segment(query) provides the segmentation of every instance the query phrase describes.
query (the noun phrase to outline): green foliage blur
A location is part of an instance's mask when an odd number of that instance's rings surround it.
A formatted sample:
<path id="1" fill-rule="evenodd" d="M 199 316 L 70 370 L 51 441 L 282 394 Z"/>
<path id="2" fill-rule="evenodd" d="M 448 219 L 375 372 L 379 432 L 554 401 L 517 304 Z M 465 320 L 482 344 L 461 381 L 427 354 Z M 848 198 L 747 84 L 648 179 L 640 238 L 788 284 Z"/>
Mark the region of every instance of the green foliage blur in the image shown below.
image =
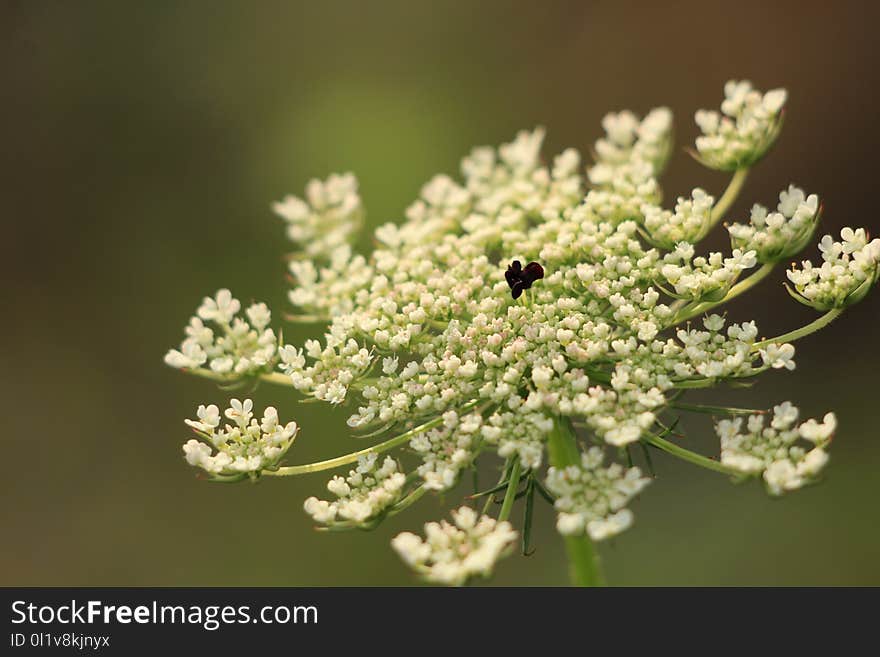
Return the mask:
<path id="1" fill-rule="evenodd" d="M 308 178 L 351 169 L 359 176 L 371 226 L 396 218 L 435 172 L 456 173 L 459 158 L 475 145 L 498 143 L 540 123 L 548 128 L 548 154 L 572 144 L 587 153 L 606 110 L 669 105 L 675 112 L 679 148 L 693 143 L 693 110 L 718 106 L 728 78 L 749 78 L 761 89 L 785 85 L 790 92 L 786 126 L 774 151 L 758 165 L 732 215 L 741 219 L 756 200 L 769 205 L 791 181 L 821 195 L 827 231 L 851 224 L 880 232 L 875 196 L 880 133 L 875 111 L 880 78 L 874 54 L 878 8 L 870 3 L 556 2 L 54 2 L 5 0 L 0 6 L 0 57 L 3 205 L 2 398 L 10 413 L 3 439 L 0 585 L 400 585 L 416 583 L 387 545 L 393 534 L 446 514 L 468 491 L 467 484 L 440 500 L 432 497 L 370 533 L 322 534 L 313 530 L 301 507 L 304 497 L 324 491 L 325 475 L 231 486 L 199 482 L 182 460 L 183 422 L 200 402 L 222 402 L 227 394 L 164 367 L 162 358 L 203 296 L 227 285 L 241 300 L 265 300 L 278 317 L 286 308 L 283 225 L 269 212 L 270 201 L 301 191 Z M 634 506 L 636 526 L 601 550 L 612 585 L 878 585 L 880 473 L 877 328 L 880 292 L 820 333 L 798 342 L 797 372 L 766 375 L 753 389 L 716 391 L 693 398 L 758 407 L 790 398 L 812 417 L 834 409 L 841 421 L 825 483 L 776 501 L 755 485 L 733 486 L 724 477 L 656 455 L 657 479 Z M 322 405 L 302 405 L 285 389 L 263 386 L 255 395 L 258 407 L 272 403 L 303 427 L 289 460 L 307 463 L 361 446 L 347 433 L 343 416 Z M 567 571 L 549 507 L 539 504 L 534 555 L 502 561 L 494 585 L 563 585 Z M 814 314 L 787 298 L 780 273 L 728 309 L 736 320 L 757 319 L 765 336 L 810 322 Z M 726 183 L 724 176 L 704 170 L 679 149 L 663 182 L 669 200 L 699 185 L 717 195 Z M 688 446 L 712 454 L 718 446 L 708 423 L 685 419 Z M 311 334 L 308 328 L 284 326 L 285 339 L 296 342 Z"/>

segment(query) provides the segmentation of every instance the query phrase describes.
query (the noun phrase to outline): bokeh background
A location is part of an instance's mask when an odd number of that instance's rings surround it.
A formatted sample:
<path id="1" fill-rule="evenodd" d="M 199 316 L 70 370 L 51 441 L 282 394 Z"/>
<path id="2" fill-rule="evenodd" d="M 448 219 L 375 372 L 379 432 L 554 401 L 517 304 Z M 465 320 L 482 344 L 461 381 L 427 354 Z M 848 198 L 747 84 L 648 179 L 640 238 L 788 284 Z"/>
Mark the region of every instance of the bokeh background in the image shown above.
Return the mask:
<path id="1" fill-rule="evenodd" d="M 372 225 L 397 218 L 431 174 L 457 171 L 458 159 L 474 145 L 504 142 L 520 128 L 546 125 L 549 154 L 571 144 L 587 152 L 606 110 L 669 105 L 676 113 L 679 146 L 693 142 L 693 110 L 719 105 L 725 79 L 747 77 L 763 89 L 785 85 L 790 91 L 788 118 L 779 144 L 752 176 L 733 215 L 741 217 L 753 201 L 768 203 L 792 180 L 823 197 L 827 229 L 849 225 L 880 228 L 876 199 L 880 129 L 877 122 L 877 3 L 761 2 L 54 2 L 2 0 L 0 7 L 2 294 L 0 396 L 8 414 L 2 436 L 0 585 L 406 585 L 414 582 L 387 545 L 393 534 L 444 514 L 467 490 L 428 500 L 371 533 L 317 534 L 300 508 L 303 498 L 323 489 L 325 476 L 221 487 L 197 481 L 181 457 L 180 444 L 189 436 L 182 422 L 200 401 L 220 401 L 225 393 L 164 367 L 162 358 L 203 296 L 227 285 L 239 298 L 266 300 L 277 312 L 286 309 L 282 223 L 269 212 L 270 201 L 301 191 L 308 178 L 351 169 L 358 174 Z M 724 477 L 656 456 L 657 480 L 635 505 L 637 525 L 602 551 L 610 582 L 621 585 L 880 585 L 880 456 L 877 329 L 880 292 L 823 331 L 798 343 L 798 370 L 766 376 L 754 389 L 721 391 L 727 403 L 761 406 L 791 398 L 812 416 L 836 409 L 841 425 L 825 483 L 776 501 L 755 485 L 733 486 Z M 257 404 L 273 404 L 304 427 L 292 457 L 300 463 L 348 451 L 354 445 L 341 416 L 319 405 L 300 405 L 283 389 L 263 386 Z M 512 557 L 498 567 L 495 584 L 565 584 L 565 564 L 548 507 L 540 506 L 532 558 Z M 757 318 L 766 336 L 805 324 L 813 313 L 787 299 L 780 274 L 729 309 L 735 319 Z M 726 178 L 704 170 L 679 150 L 663 183 L 670 199 L 699 185 L 720 193 Z M 718 447 L 706 423 L 692 421 L 688 444 L 711 454 Z M 309 332 L 285 326 L 285 337 L 301 341 Z"/>

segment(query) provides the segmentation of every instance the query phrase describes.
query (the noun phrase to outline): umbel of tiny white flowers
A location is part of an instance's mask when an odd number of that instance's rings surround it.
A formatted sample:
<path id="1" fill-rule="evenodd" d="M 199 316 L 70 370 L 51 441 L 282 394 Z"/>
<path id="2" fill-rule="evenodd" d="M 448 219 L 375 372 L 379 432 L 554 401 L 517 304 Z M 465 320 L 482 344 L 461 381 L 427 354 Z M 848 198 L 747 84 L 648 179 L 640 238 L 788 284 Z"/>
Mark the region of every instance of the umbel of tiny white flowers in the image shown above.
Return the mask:
<path id="1" fill-rule="evenodd" d="M 697 111 L 694 119 L 704 134 L 695 140 L 699 161 L 709 168 L 730 171 L 753 165 L 765 155 L 778 136 L 781 128 L 783 108 L 787 99 L 787 92 L 783 89 L 775 89 L 763 94 L 752 87 L 749 81 L 729 81 L 724 87 L 725 99 L 721 106 L 721 112 L 702 110 Z"/>
<path id="2" fill-rule="evenodd" d="M 368 454 L 359 457 L 357 467 L 349 472 L 348 477 L 334 476 L 327 485 L 327 490 L 338 498 L 334 501 L 320 500 L 314 496 L 307 499 L 304 504 L 304 509 L 316 522 L 333 528 L 366 527 L 368 521 L 380 519 L 397 502 L 401 500 L 407 480 L 406 476 L 400 471 L 397 463 L 391 457 L 387 457 L 380 463 L 376 454 Z"/>
<path id="3" fill-rule="evenodd" d="M 267 407 L 259 421 L 253 415 L 253 400 L 232 399 L 223 415 L 233 422 L 221 427 L 221 417 L 217 405 L 200 405 L 197 411 L 198 420 L 185 420 L 187 424 L 198 434 L 201 440 L 191 439 L 182 446 L 186 462 L 205 471 L 216 481 L 231 481 L 247 477 L 254 478 L 263 471 L 277 466 L 297 436 L 298 426 L 294 421 L 281 425 L 275 407 Z"/>
<path id="4" fill-rule="evenodd" d="M 829 234 L 823 237 L 819 245 L 823 261 L 819 268 L 806 259 L 800 268 L 794 265 L 786 275 L 795 288 L 786 287 L 793 298 L 806 305 L 822 311 L 842 308 L 862 300 L 880 276 L 880 239 L 868 240 L 867 232 L 863 229 L 843 228 L 840 233 L 841 241 L 837 243 Z"/>
<path id="5" fill-rule="evenodd" d="M 536 499 L 552 503 L 577 584 L 602 581 L 591 542 L 613 537 L 634 523 L 628 503 L 646 487 L 654 449 L 739 480 L 758 478 L 774 496 L 814 482 L 826 464 L 836 416 L 797 424 L 799 411 L 787 401 L 776 406 L 771 417 L 761 410 L 692 404 L 686 399 L 689 389 L 745 384 L 771 369 L 794 371 L 796 341 L 818 330 L 865 296 L 880 277 L 880 240 L 870 240 L 864 228 L 842 230 L 840 241 L 821 239 L 822 266 L 805 262 L 787 273 L 792 297 L 825 313 L 806 326 L 763 340 L 752 317 L 727 318 L 722 307 L 771 275 L 780 261 L 793 257 L 813 239 L 823 211 L 818 196 L 791 185 L 781 192 L 774 212 L 756 203 L 745 222 L 727 220 L 750 172 L 779 136 L 787 93 L 782 89 L 761 93 L 745 81 L 726 84 L 721 111 L 698 111 L 697 159 L 710 168 L 734 172 L 726 189 L 717 193 L 697 185 L 666 209 L 659 180 L 672 149 L 672 112 L 658 107 L 642 118 L 629 111 L 607 114 L 602 123 L 606 133 L 594 146 L 595 161 L 586 168 L 574 148 L 542 160 L 543 129 L 520 132 L 509 144 L 474 149 L 461 163 L 461 178 L 439 174 L 426 183 L 400 223 L 382 224 L 373 233 L 376 248 L 368 255 L 353 249 L 365 216 L 355 177 L 346 174 L 307 184 L 305 198 L 290 196 L 274 206 L 296 250 L 290 257 L 292 321 L 319 323 L 314 340 L 284 345 L 265 304 L 243 307 L 226 288 L 205 299 L 188 325 L 183 343 L 166 354 L 167 364 L 229 387 L 267 382 L 292 387 L 298 395 L 346 409 L 348 427 L 361 435 L 354 452 L 307 464 L 287 465 L 280 462 L 297 432 L 295 423 L 281 427 L 270 408 L 261 423 L 251 417 L 252 403 L 231 401 L 223 429 L 217 406 L 202 406 L 192 424 L 200 437 L 184 446 L 186 460 L 220 481 L 338 471 L 327 484 L 330 499 L 308 498 L 304 509 L 324 530 L 371 529 L 430 493 L 447 495 L 480 462 L 495 456 L 504 463 L 498 485 L 474 494 L 487 500 L 482 514 L 463 508 L 449 522 L 428 524 L 424 540 L 408 533 L 395 539 L 394 548 L 422 577 L 456 585 L 489 573 L 513 543 L 512 511 L 520 505 L 523 545 L 528 545 Z M 718 459 L 681 447 L 672 426 L 687 412 L 715 415 L 722 448 Z M 702 241 L 721 224 L 727 227 L 731 248 L 708 252 Z"/>
<path id="6" fill-rule="evenodd" d="M 497 560 L 509 554 L 517 534 L 509 522 L 499 521 L 486 515 L 480 516 L 474 509 L 464 506 L 452 512 L 453 524 L 446 521 L 426 523 L 425 528 L 425 538 L 406 532 L 397 535 L 392 541 L 392 546 L 405 562 L 428 581 L 448 585 L 459 586 L 476 576 L 489 577 Z"/>
<path id="7" fill-rule="evenodd" d="M 800 488 L 814 481 L 829 459 L 826 449 L 832 438 L 837 425 L 834 413 L 827 413 L 821 423 L 811 419 L 797 426 L 799 410 L 788 401 L 773 407 L 773 415 L 769 425 L 765 426 L 765 415 L 750 415 L 744 425 L 743 417 L 727 420 L 722 420 L 716 424 L 716 430 L 721 440 L 721 463 L 745 475 L 762 475 L 769 493 L 777 495 Z M 813 447 L 808 450 L 799 443 L 800 439 Z"/>
<path id="8" fill-rule="evenodd" d="M 247 308 L 244 318 L 238 315 L 242 304 L 233 297 L 228 289 L 220 289 L 214 298 L 206 296 L 185 330 L 187 336 L 179 348 L 170 350 L 165 357 L 165 363 L 175 368 L 188 369 L 198 368 L 206 365 L 216 377 L 255 375 L 272 372 L 277 362 L 278 338 L 269 326 L 271 314 L 265 303 L 255 303 Z"/>
<path id="9" fill-rule="evenodd" d="M 558 512 L 557 528 L 562 535 L 582 534 L 586 531 L 593 540 L 599 541 L 617 535 L 632 524 L 634 514 L 624 506 L 649 483 L 650 479 L 643 477 L 639 468 L 635 467 L 627 469 L 616 463 L 606 468 L 601 467 L 604 460 L 604 451 L 597 447 L 593 447 L 581 454 L 581 463 L 560 469 L 552 467 L 548 470 L 547 489 L 556 496 L 555 506 Z"/>

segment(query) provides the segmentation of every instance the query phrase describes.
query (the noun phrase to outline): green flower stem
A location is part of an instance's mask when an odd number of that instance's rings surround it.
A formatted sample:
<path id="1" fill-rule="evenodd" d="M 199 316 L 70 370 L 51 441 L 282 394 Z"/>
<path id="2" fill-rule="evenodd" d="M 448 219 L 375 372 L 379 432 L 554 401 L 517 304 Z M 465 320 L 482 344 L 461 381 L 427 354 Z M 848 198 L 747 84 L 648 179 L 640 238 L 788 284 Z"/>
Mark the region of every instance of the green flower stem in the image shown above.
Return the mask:
<path id="1" fill-rule="evenodd" d="M 271 476 L 290 476 L 318 472 L 339 467 L 356 462 L 359 457 L 374 453 L 379 454 L 406 443 L 416 435 L 433 428 L 443 423 L 442 415 L 413 428 L 406 432 L 376 445 L 331 459 L 302 465 L 280 467 L 275 470 L 264 470 L 262 475 Z M 458 411 L 464 413 L 477 405 L 477 400 L 469 402 Z"/>
<path id="2" fill-rule="evenodd" d="M 405 497 L 392 506 L 392 508 L 387 512 L 388 517 L 392 517 L 408 508 L 422 497 L 423 497 L 427 490 L 424 485 L 422 485 L 416 488 Z"/>
<path id="3" fill-rule="evenodd" d="M 679 446 L 659 436 L 649 436 L 642 439 L 644 442 L 684 460 L 707 469 L 733 476 L 741 475 L 742 473 L 726 466 L 717 461 L 711 459 Z"/>
<path id="4" fill-rule="evenodd" d="M 569 562 L 570 576 L 573 585 L 584 587 L 604 586 L 604 579 L 601 572 L 598 554 L 589 537 L 585 536 L 569 536 L 564 539 Z M 576 443 L 574 433 L 568 420 L 563 418 L 556 418 L 553 429 L 548 437 L 548 449 L 550 462 L 554 467 L 561 468 L 580 464 L 580 453 Z"/>
<path id="5" fill-rule="evenodd" d="M 674 409 L 705 414 L 733 416 L 738 415 L 755 415 L 766 414 L 766 410 L 751 409 L 719 406 L 708 405 L 692 404 L 678 402 L 674 402 L 668 405 Z"/>
<path id="6" fill-rule="evenodd" d="M 181 371 L 192 375 L 221 383 L 234 383 L 243 378 L 238 376 L 219 373 L 213 371 L 205 368 L 194 368 L 192 369 L 184 369 Z M 263 381 L 279 385 L 292 386 L 292 382 L 289 376 L 281 372 L 272 372 L 259 375 L 259 379 Z"/>
<path id="7" fill-rule="evenodd" d="M 747 167 L 736 170 L 723 194 L 713 207 L 711 211 L 709 221 L 701 236 L 703 237 L 722 219 L 736 199 L 741 191 L 750 171 Z"/>
<path id="8" fill-rule="evenodd" d="M 693 317 L 699 315 L 726 303 L 747 291 L 763 280 L 773 271 L 776 263 L 766 263 L 752 274 L 732 287 L 722 299 L 716 302 L 704 302 L 690 308 L 683 308 L 681 313 L 676 315 L 673 325 L 677 324 Z"/>
<path id="9" fill-rule="evenodd" d="M 513 463 L 511 469 L 506 491 L 502 506 L 498 516 L 498 521 L 504 521 L 508 519 L 513 506 L 519 484 L 521 472 L 521 464 L 519 458 L 514 457 Z"/>
<path id="10" fill-rule="evenodd" d="M 329 321 L 329 317 L 316 315 L 298 314 L 284 314 L 283 317 L 286 321 L 290 323 L 305 324 L 324 323 Z"/>
<path id="11" fill-rule="evenodd" d="M 752 349 L 754 350 L 771 343 L 782 343 L 794 341 L 811 334 L 825 327 L 843 313 L 844 308 L 833 308 L 817 319 L 810 323 L 800 328 L 781 335 L 776 337 L 762 340 L 753 344 Z"/>
<path id="12" fill-rule="evenodd" d="M 501 487 L 507 479 L 512 463 L 513 457 L 508 457 L 504 465 L 496 488 Z M 482 510 L 482 515 L 486 515 L 491 507 L 495 500 L 495 493 L 493 492 L 488 494 L 487 498 Z"/>

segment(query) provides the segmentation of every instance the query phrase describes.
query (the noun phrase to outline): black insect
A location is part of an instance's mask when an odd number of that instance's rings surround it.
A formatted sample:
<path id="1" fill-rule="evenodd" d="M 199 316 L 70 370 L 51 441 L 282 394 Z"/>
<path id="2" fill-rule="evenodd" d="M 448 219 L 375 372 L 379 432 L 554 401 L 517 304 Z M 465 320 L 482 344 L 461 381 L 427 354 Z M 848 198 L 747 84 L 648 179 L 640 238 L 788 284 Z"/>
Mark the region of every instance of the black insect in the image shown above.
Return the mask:
<path id="1" fill-rule="evenodd" d="M 518 299 L 524 290 L 529 289 L 535 281 L 544 277 L 544 271 L 542 266 L 536 262 L 530 262 L 523 268 L 519 260 L 514 260 L 508 267 L 505 273 L 506 280 L 511 289 L 511 294 L 513 299 Z"/>

